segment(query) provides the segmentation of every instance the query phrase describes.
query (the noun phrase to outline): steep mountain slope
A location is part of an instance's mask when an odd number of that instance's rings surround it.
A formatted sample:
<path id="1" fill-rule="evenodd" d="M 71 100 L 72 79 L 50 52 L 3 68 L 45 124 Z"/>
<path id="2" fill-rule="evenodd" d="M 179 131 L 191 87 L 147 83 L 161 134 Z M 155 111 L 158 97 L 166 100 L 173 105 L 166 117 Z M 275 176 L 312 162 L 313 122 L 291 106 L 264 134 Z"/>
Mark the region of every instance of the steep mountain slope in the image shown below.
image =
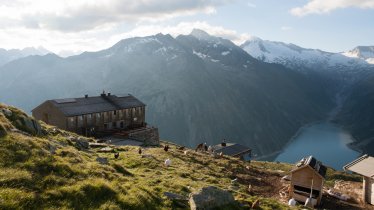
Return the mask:
<path id="1" fill-rule="evenodd" d="M 342 54 L 349 57 L 358 58 L 365 60 L 367 63 L 374 64 L 374 46 L 359 46 L 355 48 L 354 49 L 344 53 Z"/>
<path id="2" fill-rule="evenodd" d="M 373 93 L 374 95 L 374 65 L 371 65 L 371 61 L 374 57 L 374 47 L 366 46 L 360 46 L 346 53 L 332 53 L 324 52 L 319 50 L 302 48 L 296 45 L 262 40 L 258 38 L 253 38 L 241 46 L 245 50 L 251 55 L 260 60 L 272 63 L 278 63 L 307 74 L 314 72 L 319 74 L 328 81 L 332 82 L 330 88 L 331 94 L 335 94 L 336 102 L 336 107 L 331 113 L 330 119 L 343 126 L 352 133 L 356 140 L 354 144 L 359 149 L 366 153 L 374 154 L 374 131 L 371 127 L 374 121 L 374 112 L 372 108 L 374 104 Z"/>
<path id="3" fill-rule="evenodd" d="M 360 150 L 367 154 L 374 155 L 374 130 L 373 126 L 374 118 L 374 74 L 370 75 L 353 85 L 350 93 L 347 99 L 343 105 L 341 110 L 337 116 L 335 121 L 343 126 L 352 133 L 353 136 L 356 140 L 353 145 L 357 147 Z"/>
<path id="4" fill-rule="evenodd" d="M 25 48 L 21 50 L 17 49 L 6 50 L 0 48 L 0 66 L 1 66 L 9 62 L 14 60 L 32 55 L 45 55 L 51 52 L 41 47 L 36 48 L 32 47 L 28 47 L 30 48 Z"/>
<path id="5" fill-rule="evenodd" d="M 255 153 L 266 154 L 279 150 L 302 125 L 325 118 L 328 112 L 333 106 L 330 93 L 326 89 L 327 82 L 318 76 L 306 76 L 276 64 L 270 64 L 258 61 L 230 41 L 209 35 L 196 29 L 191 35 L 174 38 L 169 35 L 158 34 L 154 36 L 122 40 L 111 48 L 97 52 L 89 52 L 64 59 L 53 55 L 29 57 L 12 62 L 0 68 L 0 73 L 5 76 L 0 78 L 0 100 L 18 106 L 29 111 L 44 100 L 52 98 L 77 97 L 87 94 L 96 95 L 104 89 L 113 93 L 132 93 L 147 104 L 147 121 L 159 127 L 161 138 L 174 140 L 183 145 L 194 146 L 198 143 L 205 142 L 209 144 L 218 143 L 224 138 L 253 147 Z"/>

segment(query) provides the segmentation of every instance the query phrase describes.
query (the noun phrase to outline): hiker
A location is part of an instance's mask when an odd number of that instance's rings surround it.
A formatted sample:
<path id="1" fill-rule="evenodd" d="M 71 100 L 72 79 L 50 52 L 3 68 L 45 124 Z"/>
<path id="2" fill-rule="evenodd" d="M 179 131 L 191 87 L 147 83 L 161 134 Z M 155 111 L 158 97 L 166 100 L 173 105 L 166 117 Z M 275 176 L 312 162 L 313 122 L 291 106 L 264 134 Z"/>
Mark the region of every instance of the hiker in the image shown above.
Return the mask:
<path id="1" fill-rule="evenodd" d="M 167 151 L 169 150 L 169 146 L 167 145 L 164 146 L 164 151 L 168 152 Z"/>
<path id="2" fill-rule="evenodd" d="M 119 153 L 118 152 L 114 154 L 114 158 L 117 159 L 119 158 Z"/>
<path id="3" fill-rule="evenodd" d="M 142 150 L 139 146 L 138 153 L 141 154 L 142 154 Z"/>

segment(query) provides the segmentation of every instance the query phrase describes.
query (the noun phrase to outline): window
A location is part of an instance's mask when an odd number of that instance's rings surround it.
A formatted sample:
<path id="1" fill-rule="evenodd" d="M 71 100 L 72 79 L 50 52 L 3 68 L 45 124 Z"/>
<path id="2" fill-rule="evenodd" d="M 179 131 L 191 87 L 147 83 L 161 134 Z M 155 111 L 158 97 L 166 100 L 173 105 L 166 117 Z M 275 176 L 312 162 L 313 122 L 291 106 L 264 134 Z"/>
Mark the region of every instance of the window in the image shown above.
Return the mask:
<path id="1" fill-rule="evenodd" d="M 116 109 L 114 112 L 113 110 L 113 115 L 116 115 L 117 114 Z"/>
<path id="2" fill-rule="evenodd" d="M 90 125 L 92 124 L 92 114 L 87 114 L 89 115 L 86 115 L 87 124 Z"/>
<path id="3" fill-rule="evenodd" d="M 78 116 L 78 127 L 82 127 L 83 125 L 83 116 Z"/>
<path id="4" fill-rule="evenodd" d="M 108 122 L 109 120 L 109 116 L 108 112 L 104 112 L 104 122 Z"/>
<path id="5" fill-rule="evenodd" d="M 136 109 L 134 108 L 132 108 L 132 116 L 135 116 L 136 114 Z"/>
<path id="6" fill-rule="evenodd" d="M 100 125 L 101 123 L 101 113 L 96 113 L 96 125 Z"/>
<path id="7" fill-rule="evenodd" d="M 119 110 L 118 113 L 119 111 L 119 119 L 123 119 L 123 110 Z"/>
<path id="8" fill-rule="evenodd" d="M 75 117 L 69 117 L 68 120 L 68 128 L 75 128 Z"/>

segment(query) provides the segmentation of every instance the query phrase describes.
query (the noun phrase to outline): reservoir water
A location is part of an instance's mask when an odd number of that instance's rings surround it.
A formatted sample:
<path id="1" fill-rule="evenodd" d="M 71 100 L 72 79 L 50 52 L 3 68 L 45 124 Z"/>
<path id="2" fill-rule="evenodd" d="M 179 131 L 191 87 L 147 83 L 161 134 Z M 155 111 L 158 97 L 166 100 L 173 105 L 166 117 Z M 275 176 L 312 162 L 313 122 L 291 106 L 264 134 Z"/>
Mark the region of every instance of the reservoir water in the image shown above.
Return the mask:
<path id="1" fill-rule="evenodd" d="M 360 154 L 346 146 L 353 141 L 352 136 L 347 132 L 332 123 L 324 122 L 322 123 L 314 124 L 310 126 L 301 128 L 297 135 L 276 158 L 275 161 L 294 163 L 306 156 L 312 155 L 322 162 L 324 165 L 332 167 L 338 170 L 343 170 L 342 167 L 346 164 L 357 158 Z"/>

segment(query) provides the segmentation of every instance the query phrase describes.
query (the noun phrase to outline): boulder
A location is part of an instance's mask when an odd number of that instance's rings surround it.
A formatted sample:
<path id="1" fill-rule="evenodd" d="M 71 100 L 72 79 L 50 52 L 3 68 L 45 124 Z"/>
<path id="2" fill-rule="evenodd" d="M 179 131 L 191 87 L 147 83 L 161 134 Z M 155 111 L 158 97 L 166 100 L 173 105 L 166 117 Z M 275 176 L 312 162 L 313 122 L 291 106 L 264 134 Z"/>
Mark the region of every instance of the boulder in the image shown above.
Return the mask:
<path id="1" fill-rule="evenodd" d="M 107 165 L 108 163 L 108 159 L 106 158 L 99 157 L 95 159 L 97 160 L 96 161 L 100 163 L 100 164 Z"/>
<path id="2" fill-rule="evenodd" d="M 233 196 L 230 192 L 218 188 L 213 186 L 209 186 L 201 189 L 197 192 L 193 193 L 190 194 L 189 198 L 189 202 L 191 210 L 202 210 L 202 209 L 206 210 L 213 209 L 232 204 L 236 204 L 236 203 Z"/>
<path id="3" fill-rule="evenodd" d="M 6 108 L 1 108 L 0 111 L 1 112 L 7 117 L 11 117 L 13 113 L 12 112 L 12 111 Z"/>
<path id="4" fill-rule="evenodd" d="M 29 133 L 33 135 L 41 135 L 42 133 L 42 129 L 39 123 L 35 120 L 29 117 L 22 117 L 24 126 L 26 129 L 24 131 Z"/>
<path id="5" fill-rule="evenodd" d="M 76 142 L 76 146 L 80 149 L 89 149 L 89 143 L 86 139 L 78 138 L 77 138 Z"/>
<path id="6" fill-rule="evenodd" d="M 90 145 L 88 140 L 84 138 L 80 137 L 68 136 L 70 137 L 67 137 L 69 140 L 75 143 L 75 147 L 81 150 L 88 149 L 89 149 Z"/>

